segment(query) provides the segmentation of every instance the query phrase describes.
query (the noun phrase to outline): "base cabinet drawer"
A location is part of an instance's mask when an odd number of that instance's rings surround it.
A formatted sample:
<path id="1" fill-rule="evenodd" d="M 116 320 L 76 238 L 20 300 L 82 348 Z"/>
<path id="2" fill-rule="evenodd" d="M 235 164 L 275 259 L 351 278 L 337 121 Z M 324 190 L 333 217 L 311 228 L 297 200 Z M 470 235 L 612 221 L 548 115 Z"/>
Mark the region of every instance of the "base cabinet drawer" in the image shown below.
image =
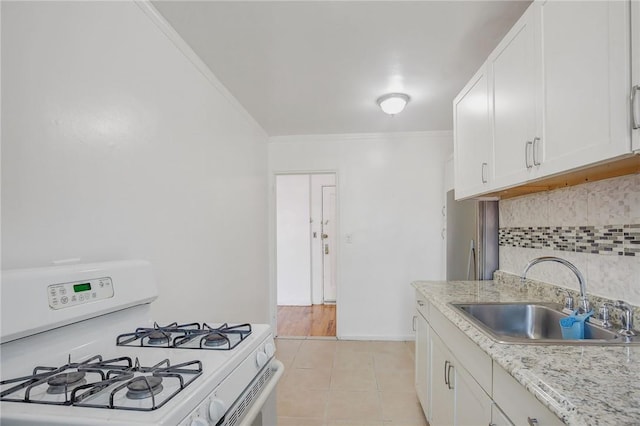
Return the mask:
<path id="1" fill-rule="evenodd" d="M 563 425 L 562 421 L 502 368 L 494 362 L 493 373 L 493 399 L 495 402 L 512 423 L 516 425 L 548 426 Z"/>

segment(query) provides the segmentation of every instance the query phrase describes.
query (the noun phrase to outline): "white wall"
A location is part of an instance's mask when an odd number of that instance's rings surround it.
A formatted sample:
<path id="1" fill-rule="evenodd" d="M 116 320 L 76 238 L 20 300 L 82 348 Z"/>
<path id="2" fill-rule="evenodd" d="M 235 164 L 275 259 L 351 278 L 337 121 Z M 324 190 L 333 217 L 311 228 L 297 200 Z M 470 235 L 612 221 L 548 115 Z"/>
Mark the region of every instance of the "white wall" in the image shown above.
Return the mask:
<path id="1" fill-rule="evenodd" d="M 444 163 L 452 151 L 452 137 L 450 132 L 408 134 L 320 136 L 271 138 L 269 145 L 269 161 L 270 175 L 280 172 L 302 172 L 337 171 L 339 230 L 338 257 L 337 334 L 342 339 L 398 339 L 413 338 L 412 323 L 414 294 L 409 282 L 420 279 L 443 279 L 441 240 L 441 204 L 443 187 Z M 345 238 L 347 234 L 352 236 L 352 244 L 346 244 Z M 271 206 L 271 227 L 275 223 Z M 275 244 L 270 244 L 272 257 Z"/>
<path id="2" fill-rule="evenodd" d="M 265 134 L 193 56 L 189 58 L 177 47 L 185 44 L 179 40 L 170 40 L 144 9 L 132 2 L 2 2 L 2 260 L 4 269 L 43 266 L 57 259 L 80 258 L 84 261 L 143 258 L 153 263 L 161 294 L 153 309 L 158 321 L 180 319 L 267 322 L 269 310 L 267 232 L 267 147 Z"/>
<path id="3" fill-rule="evenodd" d="M 277 305 L 309 306 L 311 302 L 311 270 L 310 211 L 310 175 L 281 175 L 276 177 L 277 255 Z"/>

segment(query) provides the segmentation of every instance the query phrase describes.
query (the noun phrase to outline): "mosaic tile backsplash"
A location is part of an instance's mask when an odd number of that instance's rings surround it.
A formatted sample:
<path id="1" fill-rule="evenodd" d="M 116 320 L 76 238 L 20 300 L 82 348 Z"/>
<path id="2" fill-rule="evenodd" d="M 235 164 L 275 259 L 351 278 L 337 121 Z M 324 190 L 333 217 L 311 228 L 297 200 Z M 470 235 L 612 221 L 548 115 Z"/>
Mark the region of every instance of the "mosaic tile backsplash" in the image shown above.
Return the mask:
<path id="1" fill-rule="evenodd" d="M 499 228 L 499 245 L 504 246 L 530 248 L 550 248 L 554 250 L 598 254 L 612 254 L 630 256 L 640 256 L 640 224 L 630 224 L 626 225 L 589 226 L 543 227 L 521 227 Z"/>
<path id="2" fill-rule="evenodd" d="M 500 255 L 500 270 L 519 275 L 529 260 L 541 256 L 556 256 L 564 258 L 575 264 L 587 278 L 587 290 L 591 294 L 613 299 L 622 299 L 635 305 L 640 305 L 640 173 L 500 201 L 500 229 L 499 233 Z M 567 268 L 555 263 L 540 263 L 531 269 L 528 276 L 537 280 L 573 289 L 577 287 L 577 279 Z"/>

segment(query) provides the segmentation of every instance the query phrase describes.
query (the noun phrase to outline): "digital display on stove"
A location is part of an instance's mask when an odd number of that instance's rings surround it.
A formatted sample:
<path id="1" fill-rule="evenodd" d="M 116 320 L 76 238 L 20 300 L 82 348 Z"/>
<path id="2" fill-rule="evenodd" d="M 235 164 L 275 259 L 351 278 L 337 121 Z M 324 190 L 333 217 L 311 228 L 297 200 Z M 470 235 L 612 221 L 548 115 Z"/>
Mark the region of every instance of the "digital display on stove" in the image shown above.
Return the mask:
<path id="1" fill-rule="evenodd" d="M 79 284 L 74 284 L 73 287 L 75 293 L 87 291 L 91 290 L 91 284 L 89 283 L 83 283 Z"/>

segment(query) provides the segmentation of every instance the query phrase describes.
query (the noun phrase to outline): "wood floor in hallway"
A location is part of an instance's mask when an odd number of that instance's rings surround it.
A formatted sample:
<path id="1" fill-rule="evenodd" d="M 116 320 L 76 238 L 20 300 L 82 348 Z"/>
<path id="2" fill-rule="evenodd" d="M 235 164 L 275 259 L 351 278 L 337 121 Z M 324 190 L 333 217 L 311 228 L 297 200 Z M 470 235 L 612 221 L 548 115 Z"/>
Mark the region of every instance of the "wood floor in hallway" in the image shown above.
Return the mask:
<path id="1" fill-rule="evenodd" d="M 332 337 L 336 336 L 336 305 L 312 305 L 310 306 L 278 306 L 277 329 L 278 336 L 299 337 L 307 336 L 326 337 Z"/>

